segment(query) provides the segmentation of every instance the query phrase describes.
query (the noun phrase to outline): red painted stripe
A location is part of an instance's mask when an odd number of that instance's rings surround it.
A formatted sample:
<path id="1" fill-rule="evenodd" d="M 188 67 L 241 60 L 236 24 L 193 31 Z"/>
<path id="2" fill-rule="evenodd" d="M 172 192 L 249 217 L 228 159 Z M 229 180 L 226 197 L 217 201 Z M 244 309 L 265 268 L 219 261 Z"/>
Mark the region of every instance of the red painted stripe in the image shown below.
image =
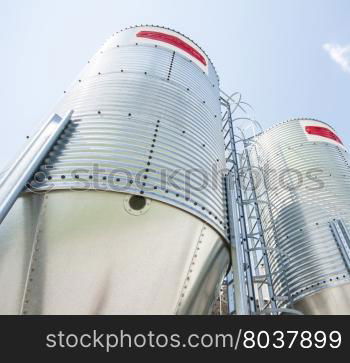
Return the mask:
<path id="1" fill-rule="evenodd" d="M 164 33 L 155 31 L 141 31 L 136 34 L 137 37 L 146 38 L 163 42 L 170 44 L 184 51 L 199 61 L 204 65 L 206 66 L 207 64 L 206 60 L 198 51 L 178 37 Z"/>
<path id="2" fill-rule="evenodd" d="M 339 137 L 333 132 L 329 129 L 324 127 L 318 126 L 306 126 L 305 129 L 308 134 L 321 136 L 327 138 L 331 139 L 341 144 L 343 144 Z"/>

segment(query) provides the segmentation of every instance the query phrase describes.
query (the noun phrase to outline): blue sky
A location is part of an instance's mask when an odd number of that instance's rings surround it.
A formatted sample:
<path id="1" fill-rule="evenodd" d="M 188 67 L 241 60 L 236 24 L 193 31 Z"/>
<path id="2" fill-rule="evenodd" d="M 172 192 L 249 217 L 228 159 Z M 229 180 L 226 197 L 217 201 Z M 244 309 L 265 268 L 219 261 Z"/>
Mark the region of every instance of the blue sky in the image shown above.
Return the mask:
<path id="1" fill-rule="evenodd" d="M 346 144 L 350 144 L 349 110 L 350 78 L 350 0 L 218 0 L 214 1 L 180 0 L 137 0 L 1 0 L 0 33 L 2 48 L 0 63 L 2 78 L 0 93 L 2 120 L 0 124 L 0 170 L 16 155 L 26 142 L 26 135 L 32 135 L 52 110 L 64 91 L 93 54 L 112 33 L 130 25 L 141 24 L 156 24 L 173 28 L 189 36 L 205 50 L 213 61 L 221 80 L 221 88 L 227 92 L 240 91 L 244 97 L 255 109 L 255 117 L 265 128 L 290 118 L 301 117 L 318 118 L 332 125 Z"/>

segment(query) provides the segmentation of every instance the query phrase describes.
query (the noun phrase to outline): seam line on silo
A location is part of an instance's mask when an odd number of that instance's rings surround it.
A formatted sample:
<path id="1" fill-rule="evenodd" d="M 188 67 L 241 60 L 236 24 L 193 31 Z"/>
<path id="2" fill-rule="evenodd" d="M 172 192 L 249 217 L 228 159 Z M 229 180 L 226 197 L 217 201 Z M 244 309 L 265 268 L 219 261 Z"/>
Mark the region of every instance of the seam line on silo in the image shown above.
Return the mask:
<path id="1" fill-rule="evenodd" d="M 30 260 L 28 266 L 28 270 L 24 288 L 24 291 L 21 305 L 20 314 L 25 315 L 29 312 L 26 309 L 29 303 L 29 294 L 31 291 L 32 279 L 32 275 L 35 270 L 35 262 L 37 262 L 37 258 L 36 256 L 39 249 L 38 245 L 40 233 L 42 232 L 43 216 L 46 210 L 48 197 L 46 194 L 43 199 L 41 209 L 38 218 L 36 230 L 34 236 L 33 243 Z"/>
<path id="2" fill-rule="evenodd" d="M 169 81 L 171 74 L 174 61 L 175 54 L 175 50 L 172 55 L 171 61 L 168 74 L 167 79 Z"/>
<path id="3" fill-rule="evenodd" d="M 206 231 L 206 226 L 203 222 L 202 227 L 195 248 L 195 249 L 192 256 L 191 262 L 182 287 L 175 314 L 177 315 L 183 300 L 185 296 L 185 291 L 187 288 L 188 284 L 190 280 L 190 275 L 192 274 L 195 263 L 196 258 L 197 259 L 200 248 L 199 245 L 203 242 L 204 234 L 205 229 Z"/>

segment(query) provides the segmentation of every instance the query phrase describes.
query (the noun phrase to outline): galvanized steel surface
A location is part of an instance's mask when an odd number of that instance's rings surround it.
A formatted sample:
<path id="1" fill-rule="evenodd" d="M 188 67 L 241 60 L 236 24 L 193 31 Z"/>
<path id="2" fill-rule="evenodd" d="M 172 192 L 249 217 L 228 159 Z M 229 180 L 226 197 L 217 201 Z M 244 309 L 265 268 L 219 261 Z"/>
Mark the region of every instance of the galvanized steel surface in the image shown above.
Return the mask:
<path id="1" fill-rule="evenodd" d="M 43 127 L 32 141 L 1 180 L 0 185 L 0 224 L 4 219 L 16 200 L 22 192 L 28 182 L 49 151 L 63 131 L 69 122 L 72 112 L 69 112 L 63 119 L 56 114 L 49 118 L 48 122 Z"/>
<path id="2" fill-rule="evenodd" d="M 275 290 L 278 296 L 290 296 L 295 302 L 326 287 L 349 283 L 349 272 L 328 224 L 334 219 L 341 219 L 349 232 L 350 228 L 350 161 L 348 153 L 341 145 L 337 146 L 325 139 L 314 142 L 309 141 L 303 129 L 303 121 L 297 119 L 282 123 L 258 135 L 251 143 L 250 156 L 256 183 L 262 223 L 264 227 Z M 306 119 L 307 122 L 330 128 L 328 125 L 319 121 Z M 350 302 L 347 300 L 347 311 L 350 312 Z M 265 177 L 265 184 L 262 178 L 262 172 Z"/>
<path id="3" fill-rule="evenodd" d="M 345 285 L 331 286 L 326 289 L 323 289 L 307 296 L 306 296 L 295 303 L 295 309 L 302 311 L 307 315 L 349 315 L 350 287 L 350 283 Z"/>
<path id="4" fill-rule="evenodd" d="M 4 292 L 0 300 L 0 314 L 208 314 L 218 292 L 229 262 L 227 246 L 220 235 L 203 221 L 181 210 L 155 200 L 147 200 L 144 208 L 131 211 L 128 194 L 102 191 L 77 191 L 55 190 L 44 194 L 26 193 L 18 199 L 0 229 L 0 289 Z"/>
<path id="5" fill-rule="evenodd" d="M 136 33 L 145 27 L 133 27 L 113 35 L 89 62 L 55 110 L 61 114 L 70 109 L 74 109 L 74 126 L 63 136 L 40 169 L 47 175 L 44 183 L 32 183 L 35 190 L 77 188 L 107 190 L 138 194 L 162 201 L 190 212 L 208 223 L 225 236 L 227 231 L 223 180 L 217 170 L 225 167 L 224 147 L 220 118 L 219 84 L 215 69 L 208 58 L 207 73 L 188 57 L 161 44 L 143 43 L 137 40 Z M 146 27 L 160 32 L 165 28 Z M 188 43 L 199 49 L 191 40 L 187 39 Z M 175 31 L 165 30 L 177 35 Z M 169 178 L 165 182 L 165 173 Z"/>

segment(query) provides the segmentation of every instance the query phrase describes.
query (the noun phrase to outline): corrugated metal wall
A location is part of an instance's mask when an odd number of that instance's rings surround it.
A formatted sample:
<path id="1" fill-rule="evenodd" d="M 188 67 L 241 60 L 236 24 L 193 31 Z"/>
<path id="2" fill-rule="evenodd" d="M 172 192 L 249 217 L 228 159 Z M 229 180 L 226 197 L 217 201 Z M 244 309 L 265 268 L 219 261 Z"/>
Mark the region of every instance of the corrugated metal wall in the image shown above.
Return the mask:
<path id="1" fill-rule="evenodd" d="M 73 109 L 75 126 L 60 141 L 42 167 L 46 177 L 45 182 L 36 183 L 37 189 L 90 188 L 140 194 L 165 202 L 183 209 L 206 221 L 224 236 L 226 230 L 225 199 L 222 179 L 216 171 L 224 167 L 224 147 L 220 119 L 219 81 L 211 61 L 207 58 L 207 71 L 203 70 L 192 59 L 159 43 L 140 42 L 135 34 L 145 27 L 133 27 L 113 35 L 89 62 L 55 110 L 58 114 L 64 114 L 66 110 Z M 159 31 L 166 29 L 156 27 L 147 27 Z M 188 39 L 188 43 L 198 47 Z"/>
<path id="2" fill-rule="evenodd" d="M 295 301 L 329 286 L 333 286 L 349 282 L 349 274 L 340 251 L 332 234 L 329 223 L 334 219 L 341 219 L 349 231 L 350 229 L 350 181 L 349 154 L 342 145 L 326 138 L 312 136 L 308 137 L 305 131 L 305 125 L 309 123 L 332 130 L 327 124 L 314 120 L 295 119 L 275 126 L 257 136 L 253 142 L 250 155 L 260 200 L 261 217 L 269 249 L 268 254 L 270 258 L 275 290 L 278 296 L 291 296 Z M 261 179 L 265 175 L 265 184 Z"/>

